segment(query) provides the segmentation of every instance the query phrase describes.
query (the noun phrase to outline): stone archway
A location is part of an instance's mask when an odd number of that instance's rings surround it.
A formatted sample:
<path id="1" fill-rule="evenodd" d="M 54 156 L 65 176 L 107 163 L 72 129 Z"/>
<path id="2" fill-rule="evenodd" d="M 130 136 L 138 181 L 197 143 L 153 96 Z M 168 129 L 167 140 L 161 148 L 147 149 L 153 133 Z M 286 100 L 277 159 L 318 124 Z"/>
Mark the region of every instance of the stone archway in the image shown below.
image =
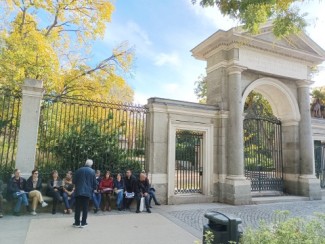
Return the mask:
<path id="1" fill-rule="evenodd" d="M 270 104 L 272 108 L 273 113 L 276 117 L 280 118 L 282 122 L 300 122 L 300 113 L 298 105 L 297 98 L 293 94 L 288 88 L 287 86 L 283 84 L 280 80 L 274 78 L 268 77 L 263 77 L 252 82 L 248 85 L 244 91 L 242 98 L 242 108 L 244 105 L 247 97 L 253 90 L 260 93 L 267 99 Z"/>
<path id="2" fill-rule="evenodd" d="M 321 195 L 319 184 L 315 176 L 312 131 L 311 127 L 309 91 L 310 91 L 312 67 L 316 66 L 325 60 L 325 51 L 303 33 L 292 35 L 289 39 L 277 40 L 272 33 L 272 25 L 268 24 L 260 28 L 260 34 L 252 35 L 241 28 L 233 28 L 227 31 L 220 30 L 215 33 L 191 50 L 194 57 L 207 62 L 207 103 L 218 107 L 220 111 L 216 114 L 215 126 L 216 136 L 215 145 L 217 157 L 214 162 L 215 188 L 216 196 L 220 202 L 228 202 L 234 204 L 246 204 L 251 201 L 250 182 L 244 177 L 243 136 L 243 112 L 244 102 L 248 94 L 253 90 L 259 92 L 269 101 L 275 115 L 282 120 L 282 133 L 284 172 L 284 190 L 289 193 L 303 196 L 307 196 L 311 199 L 320 199 Z"/>
<path id="3" fill-rule="evenodd" d="M 263 77 L 251 82 L 244 90 L 242 98 L 242 105 L 244 105 L 247 97 L 253 90 L 263 95 L 264 98 L 268 101 L 271 106 L 274 116 L 281 120 L 279 126 L 282 128 L 277 129 L 278 136 L 274 135 L 273 142 L 278 145 L 272 145 L 272 143 L 268 146 L 264 145 L 263 147 L 273 147 L 278 149 L 275 151 L 269 150 L 269 148 L 265 148 L 264 152 L 258 152 L 252 157 L 257 157 L 254 161 L 254 165 L 259 165 L 264 163 L 263 160 L 257 160 L 259 154 L 265 157 L 266 149 L 269 153 L 275 154 L 274 163 L 273 160 L 266 162 L 269 168 L 271 164 L 272 172 L 265 169 L 260 169 L 261 165 L 251 172 L 250 165 L 245 164 L 245 174 L 253 172 L 258 173 L 258 175 L 250 176 L 250 179 L 252 183 L 252 191 L 269 189 L 270 191 L 277 189 L 286 192 L 290 192 L 290 178 L 296 178 L 289 175 L 299 176 L 299 168 L 297 163 L 300 159 L 296 158 L 299 147 L 299 137 L 292 137 L 292 135 L 299 135 L 299 129 L 300 113 L 297 99 L 289 88 L 284 83 L 277 79 L 270 77 Z M 262 122 L 261 118 L 254 120 L 249 120 L 245 119 L 244 125 L 248 125 L 258 123 L 257 125 L 267 123 L 268 127 L 272 126 L 269 120 Z M 262 134 L 262 140 L 265 145 L 265 138 L 273 135 L 271 134 L 263 137 L 264 133 L 259 134 L 259 138 Z M 249 162 L 250 159 L 246 158 L 244 162 Z M 292 147 L 288 147 L 289 143 Z"/>

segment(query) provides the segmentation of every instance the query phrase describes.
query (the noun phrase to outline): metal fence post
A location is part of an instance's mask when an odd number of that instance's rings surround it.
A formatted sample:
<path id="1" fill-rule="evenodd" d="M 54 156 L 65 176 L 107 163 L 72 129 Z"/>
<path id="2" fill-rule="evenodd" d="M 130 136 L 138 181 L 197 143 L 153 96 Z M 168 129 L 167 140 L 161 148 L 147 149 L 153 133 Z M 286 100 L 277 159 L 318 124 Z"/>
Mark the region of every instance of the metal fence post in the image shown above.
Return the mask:
<path id="1" fill-rule="evenodd" d="M 35 165 L 36 146 L 37 142 L 39 122 L 40 110 L 40 103 L 43 96 L 44 89 L 43 88 L 43 82 L 38 80 L 32 79 L 25 79 L 24 84 L 22 87 L 22 110 L 21 115 L 19 132 L 18 139 L 18 144 L 16 160 L 16 168 L 19 168 L 22 173 L 23 177 L 29 176 L 31 172 Z"/>

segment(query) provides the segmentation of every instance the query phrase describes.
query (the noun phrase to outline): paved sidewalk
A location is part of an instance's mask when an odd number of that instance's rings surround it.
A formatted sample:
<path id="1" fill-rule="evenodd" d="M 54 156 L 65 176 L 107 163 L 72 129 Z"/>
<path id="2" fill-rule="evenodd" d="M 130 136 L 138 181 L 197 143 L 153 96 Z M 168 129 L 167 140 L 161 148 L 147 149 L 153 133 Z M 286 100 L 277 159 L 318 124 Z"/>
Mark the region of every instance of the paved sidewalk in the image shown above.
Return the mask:
<path id="1" fill-rule="evenodd" d="M 133 244 L 158 243 L 170 244 L 177 243 L 187 243 L 192 244 L 197 240 L 201 240 L 203 226 L 207 221 L 203 214 L 210 211 L 219 211 L 226 214 L 231 214 L 242 219 L 242 228 L 244 229 L 249 226 L 255 227 L 259 225 L 260 219 L 270 223 L 274 218 L 276 210 L 289 210 L 292 216 L 298 216 L 306 218 L 312 218 L 314 212 L 320 212 L 325 213 L 325 200 L 317 201 L 307 201 L 303 198 L 288 199 L 282 198 L 282 202 L 239 206 L 234 206 L 220 203 L 200 204 L 190 204 L 162 206 L 155 206 L 152 210 L 152 214 L 145 213 L 137 214 L 133 212 L 124 211 L 100 212 L 96 215 L 91 212 L 89 214 L 89 226 L 83 229 L 75 228 L 72 227 L 73 219 L 73 215 L 64 215 L 60 213 L 53 215 L 46 213 L 42 213 L 36 216 L 25 215 L 20 217 L 10 216 L 4 216 L 0 221 L 0 243 L 9 244 L 33 244 L 44 243 L 48 244 L 52 243 L 69 244 L 96 243 L 105 241 L 105 243 L 135 243 Z"/>

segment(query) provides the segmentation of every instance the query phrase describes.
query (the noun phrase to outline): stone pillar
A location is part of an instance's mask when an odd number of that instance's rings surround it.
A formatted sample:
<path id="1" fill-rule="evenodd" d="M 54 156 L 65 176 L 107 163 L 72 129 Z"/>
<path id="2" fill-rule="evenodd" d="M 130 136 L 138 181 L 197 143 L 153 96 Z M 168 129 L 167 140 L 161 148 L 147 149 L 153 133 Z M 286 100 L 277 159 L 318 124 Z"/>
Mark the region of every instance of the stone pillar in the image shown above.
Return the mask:
<path id="1" fill-rule="evenodd" d="M 43 96 L 44 89 L 42 81 L 37 80 L 33 79 L 26 79 L 22 88 L 22 110 L 19 129 L 18 142 L 17 154 L 16 159 L 16 168 L 20 169 L 23 177 L 30 176 L 31 172 L 35 166 L 35 162 L 36 148 L 38 133 L 39 122 L 40 112 L 40 103 Z"/>
<path id="2" fill-rule="evenodd" d="M 243 122 L 242 99 L 241 73 L 245 68 L 237 66 L 228 67 L 228 94 L 229 114 L 228 137 L 228 156 L 227 175 L 225 185 L 225 202 L 233 204 L 249 204 L 251 200 L 251 187 L 249 182 L 244 175 L 243 138 Z"/>
<path id="3" fill-rule="evenodd" d="M 147 116 L 146 127 L 147 125 L 146 134 L 147 139 L 146 164 L 146 168 L 149 173 L 149 179 L 151 180 L 151 184 L 156 188 L 157 196 L 160 202 L 165 204 L 168 203 L 168 179 L 167 175 L 168 159 L 168 115 L 164 105 L 160 103 L 158 98 L 149 98 L 147 106 L 149 110 Z"/>
<path id="4" fill-rule="evenodd" d="M 310 86 L 313 82 L 306 80 L 297 81 L 298 93 L 298 101 L 301 117 L 299 125 L 300 149 L 300 165 L 299 188 L 300 194 L 304 196 L 308 196 L 311 200 L 321 199 L 320 182 L 315 178 L 314 155 L 314 149 L 312 135 L 311 119 L 310 110 Z"/>

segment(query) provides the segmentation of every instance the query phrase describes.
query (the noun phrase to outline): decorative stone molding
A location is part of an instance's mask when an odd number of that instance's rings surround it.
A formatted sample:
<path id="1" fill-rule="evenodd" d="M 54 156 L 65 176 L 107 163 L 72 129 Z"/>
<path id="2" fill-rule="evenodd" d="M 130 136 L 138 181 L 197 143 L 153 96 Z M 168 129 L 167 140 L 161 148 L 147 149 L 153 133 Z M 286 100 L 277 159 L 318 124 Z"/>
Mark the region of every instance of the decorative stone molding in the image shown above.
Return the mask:
<path id="1" fill-rule="evenodd" d="M 236 74 L 240 74 L 248 68 L 238 65 L 233 65 L 227 68 L 228 75 Z"/>
<path id="2" fill-rule="evenodd" d="M 300 88 L 310 88 L 310 86 L 316 81 L 308 80 L 299 80 L 297 81 L 296 82 L 296 83 L 299 89 Z"/>

